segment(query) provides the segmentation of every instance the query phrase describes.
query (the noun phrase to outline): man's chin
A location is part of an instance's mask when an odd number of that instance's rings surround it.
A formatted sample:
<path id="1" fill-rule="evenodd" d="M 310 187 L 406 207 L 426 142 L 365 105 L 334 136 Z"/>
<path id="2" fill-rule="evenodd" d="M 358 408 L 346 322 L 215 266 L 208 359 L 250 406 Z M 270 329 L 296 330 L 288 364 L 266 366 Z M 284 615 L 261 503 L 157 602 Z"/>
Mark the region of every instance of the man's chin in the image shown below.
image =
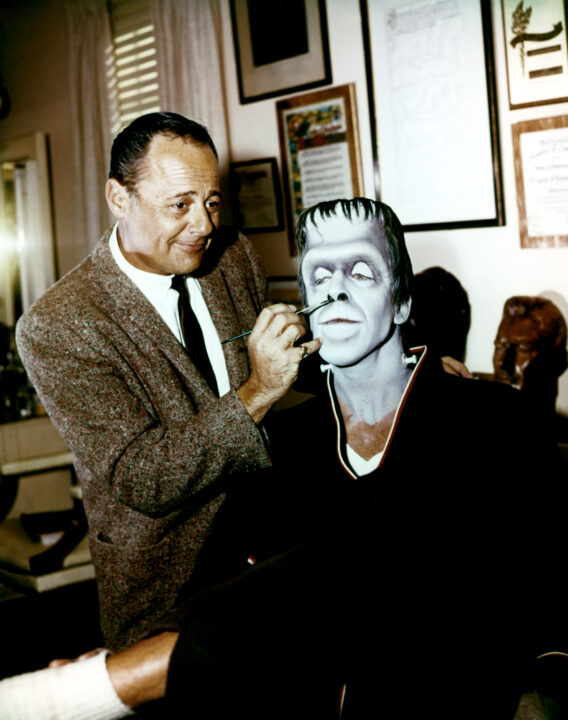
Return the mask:
<path id="1" fill-rule="evenodd" d="M 350 367 L 357 364 L 361 359 L 360 355 L 355 356 L 351 353 L 331 350 L 327 352 L 323 346 L 319 349 L 319 354 L 325 364 L 332 365 L 336 367 Z"/>
<path id="2" fill-rule="evenodd" d="M 190 274 L 198 270 L 202 264 L 205 253 L 205 247 L 201 245 L 201 248 L 192 250 L 182 250 L 177 252 L 175 263 L 172 264 L 172 273 L 185 275 Z"/>

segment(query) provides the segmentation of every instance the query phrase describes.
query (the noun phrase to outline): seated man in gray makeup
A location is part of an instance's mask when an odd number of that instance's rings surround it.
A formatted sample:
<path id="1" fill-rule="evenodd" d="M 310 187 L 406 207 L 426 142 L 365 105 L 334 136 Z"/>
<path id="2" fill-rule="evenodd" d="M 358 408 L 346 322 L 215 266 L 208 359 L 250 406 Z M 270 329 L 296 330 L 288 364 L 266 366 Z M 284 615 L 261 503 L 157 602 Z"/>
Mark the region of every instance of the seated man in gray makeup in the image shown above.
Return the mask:
<path id="1" fill-rule="evenodd" d="M 501 385 L 448 375 L 424 347 L 408 352 L 400 331 L 410 312 L 411 266 L 399 221 L 389 207 L 363 198 L 321 204 L 304 213 L 298 224 L 301 284 L 306 304 L 333 301 L 310 315 L 312 334 L 321 341 L 323 392 L 299 406 L 275 415 L 271 434 L 274 469 L 245 478 L 241 486 L 232 488 L 208 546 L 177 607 L 155 629 L 156 634 L 105 661 L 112 690 L 129 707 L 166 696 L 171 715 L 183 707 L 188 717 L 215 719 L 242 714 L 250 718 L 356 719 L 427 716 L 445 719 L 514 718 L 523 691 L 532 688 L 536 657 L 565 648 L 565 599 L 559 586 L 563 500 L 557 479 L 555 448 L 532 427 L 521 394 Z M 80 662 L 45 672 L 80 672 Z"/>

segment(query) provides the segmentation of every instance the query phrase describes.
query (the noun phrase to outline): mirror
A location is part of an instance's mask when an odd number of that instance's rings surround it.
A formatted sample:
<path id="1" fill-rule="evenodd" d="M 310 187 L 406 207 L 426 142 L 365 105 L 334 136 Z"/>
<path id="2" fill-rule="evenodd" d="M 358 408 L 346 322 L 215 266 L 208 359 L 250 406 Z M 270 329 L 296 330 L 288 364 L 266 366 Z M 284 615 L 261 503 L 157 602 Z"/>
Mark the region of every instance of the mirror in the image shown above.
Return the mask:
<path id="1" fill-rule="evenodd" d="M 50 190 L 46 138 L 45 134 L 39 132 L 18 139 L 0 143 L 0 161 L 2 173 L 2 181 L 0 187 L 1 222 L 0 229 L 0 265 L 2 272 L 0 279 L 0 321 L 12 328 L 17 319 L 55 280 L 55 265 Z"/>
<path id="2" fill-rule="evenodd" d="M 47 145 L 45 133 L 38 132 L 19 138 L 0 143 L 0 412 L 0 422 L 22 419 L 34 414 L 34 395 L 18 358 L 14 338 L 14 330 L 17 319 L 28 307 L 54 283 L 56 276 Z"/>

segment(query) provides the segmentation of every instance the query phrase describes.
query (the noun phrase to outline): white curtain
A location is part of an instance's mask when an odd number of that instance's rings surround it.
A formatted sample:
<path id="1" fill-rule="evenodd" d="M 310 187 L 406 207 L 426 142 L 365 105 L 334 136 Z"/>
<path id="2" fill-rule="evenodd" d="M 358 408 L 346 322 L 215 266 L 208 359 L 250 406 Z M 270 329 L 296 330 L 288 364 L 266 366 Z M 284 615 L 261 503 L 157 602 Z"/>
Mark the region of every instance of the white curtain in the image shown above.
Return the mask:
<path id="1" fill-rule="evenodd" d="M 229 156 L 229 149 L 223 79 L 221 31 L 222 32 L 219 0 L 152 0 L 152 11 L 157 51 L 161 106 L 162 110 L 176 112 L 192 119 L 206 126 L 218 150 L 221 176 L 223 182 L 227 175 Z"/>
<path id="2" fill-rule="evenodd" d="M 69 61 L 70 105 L 73 134 L 76 239 L 77 251 L 81 257 L 89 253 L 112 220 L 104 195 L 104 187 L 108 172 L 111 142 L 110 129 L 111 120 L 108 92 L 107 65 L 111 44 L 111 37 L 105 0 L 64 0 L 66 14 Z"/>

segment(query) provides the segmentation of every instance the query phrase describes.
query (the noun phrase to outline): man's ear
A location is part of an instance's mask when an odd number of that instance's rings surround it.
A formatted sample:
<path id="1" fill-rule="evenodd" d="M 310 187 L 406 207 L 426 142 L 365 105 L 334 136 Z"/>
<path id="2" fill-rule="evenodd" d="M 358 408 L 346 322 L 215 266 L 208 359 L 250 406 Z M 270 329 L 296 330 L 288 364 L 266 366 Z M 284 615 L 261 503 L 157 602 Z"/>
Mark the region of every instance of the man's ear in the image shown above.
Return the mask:
<path id="1" fill-rule="evenodd" d="M 401 303 L 401 305 L 395 310 L 394 321 L 395 324 L 404 324 L 408 319 L 410 314 L 412 303 L 412 298 L 409 297 L 405 302 Z"/>
<path id="2" fill-rule="evenodd" d="M 127 189 L 119 181 L 114 178 L 109 178 L 106 183 L 105 190 L 105 194 L 108 206 L 113 215 L 119 219 L 125 217 L 128 211 L 130 204 L 130 198 Z"/>

